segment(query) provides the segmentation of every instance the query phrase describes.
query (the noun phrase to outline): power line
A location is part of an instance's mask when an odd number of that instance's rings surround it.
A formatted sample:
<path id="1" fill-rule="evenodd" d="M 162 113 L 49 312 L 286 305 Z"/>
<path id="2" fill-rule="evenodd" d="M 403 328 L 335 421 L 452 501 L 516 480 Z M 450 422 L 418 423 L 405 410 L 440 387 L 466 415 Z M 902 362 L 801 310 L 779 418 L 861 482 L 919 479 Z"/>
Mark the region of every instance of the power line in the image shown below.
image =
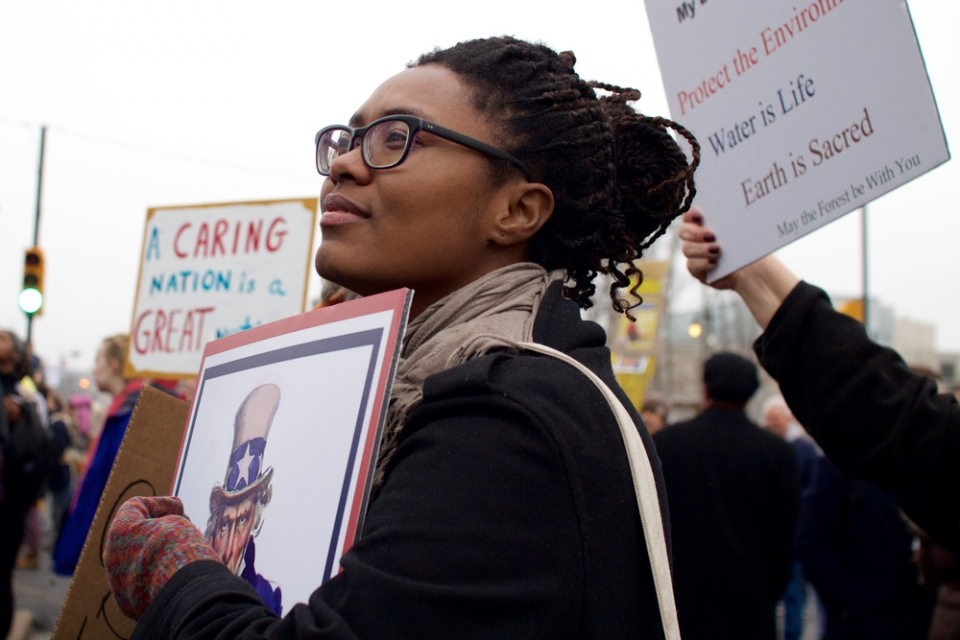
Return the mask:
<path id="1" fill-rule="evenodd" d="M 311 178 L 311 173 L 307 171 L 303 174 L 229 162 L 131 143 L 51 125 L 47 128 L 74 138 L 89 140 L 104 145 L 128 150 L 143 154 L 191 164 L 200 164 L 214 167 L 225 168 L 230 170 L 291 180 L 303 181 Z M 41 125 L 26 121 L 0 117 L 0 124 L 25 128 L 40 129 Z"/>
<path id="2" fill-rule="evenodd" d="M 19 120 L 1 117 L 0 118 L 0 123 L 9 126 L 15 126 L 20 128 L 24 128 L 39 129 L 41 125 L 35 123 Z"/>

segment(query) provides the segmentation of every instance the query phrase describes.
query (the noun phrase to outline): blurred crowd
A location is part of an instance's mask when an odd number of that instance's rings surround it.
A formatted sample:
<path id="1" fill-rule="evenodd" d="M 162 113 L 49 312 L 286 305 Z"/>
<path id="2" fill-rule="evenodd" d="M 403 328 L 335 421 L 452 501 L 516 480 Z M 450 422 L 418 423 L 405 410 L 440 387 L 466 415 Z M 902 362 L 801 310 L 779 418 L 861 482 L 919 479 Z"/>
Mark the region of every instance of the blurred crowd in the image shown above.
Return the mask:
<path id="1" fill-rule="evenodd" d="M 948 640 L 960 637 L 960 573 L 952 553 L 934 541 L 902 512 L 893 496 L 869 481 L 850 479 L 827 457 L 799 424 L 782 397 L 776 394 L 753 406 L 761 425 L 751 423 L 744 410 L 760 385 L 756 364 L 736 354 L 725 353 L 712 356 L 704 366 L 704 410 L 694 419 L 665 426 L 665 405 L 660 397 L 648 399 L 642 415 L 657 415 L 651 424 L 668 489 L 674 558 L 675 586 L 684 638 L 778 637 L 786 640 L 868 638 Z M 935 372 L 914 367 L 914 372 L 936 379 Z"/>
<path id="2" fill-rule="evenodd" d="M 759 405 L 760 426 L 749 420 L 744 409 L 759 387 L 757 365 L 738 355 L 721 352 L 705 362 L 703 411 L 692 420 L 671 424 L 669 399 L 656 393 L 647 396 L 640 412 L 656 443 L 669 493 L 676 590 L 685 637 L 737 638 L 748 620 L 758 638 L 776 632 L 778 638 L 910 638 L 940 640 L 960 638 L 960 574 L 954 556 L 903 515 L 893 497 L 867 480 L 851 480 L 823 455 L 779 395 L 769 396 Z M 0 496 L 2 614 L 0 628 L 8 627 L 13 605 L 9 582 L 13 569 L 38 570 L 42 551 L 52 554 L 55 573 L 72 575 L 134 406 L 145 381 L 123 378 L 126 335 L 110 336 L 98 347 L 93 374 L 96 393 L 61 397 L 46 384 L 41 361 L 11 332 L 0 332 L 0 360 L 5 408 L 0 435 L 33 421 L 48 437 L 38 452 L 51 460 L 41 486 L 29 487 L 14 474 L 15 457 L 39 454 L 7 450 Z M 192 401 L 193 381 L 148 381 L 154 386 Z M 914 367 L 915 372 L 936 379 L 936 372 Z"/>
<path id="3" fill-rule="evenodd" d="M 73 574 L 102 493 L 143 384 L 153 385 L 188 401 L 192 399 L 194 381 L 133 380 L 123 377 L 127 335 L 106 337 L 97 350 L 93 374 L 94 392 L 61 396 L 48 384 L 41 359 L 13 332 L 0 330 L 0 380 L 2 384 L 3 410 L 0 414 L 0 561 L 0 638 L 5 637 L 11 623 L 14 605 L 11 581 L 14 570 L 39 570 L 42 552 L 52 554 L 54 572 L 68 577 Z"/>
<path id="4" fill-rule="evenodd" d="M 704 363 L 702 411 L 691 420 L 671 423 L 669 398 L 649 393 L 639 410 L 657 448 L 668 493 L 675 590 L 684 638 L 879 639 L 955 640 L 960 638 L 960 571 L 953 555 L 907 517 L 890 494 L 869 481 L 850 478 L 823 454 L 779 394 L 756 398 L 760 383 L 756 361 L 731 353 L 717 353 Z M 11 578 L 13 570 L 39 570 L 41 553 L 51 553 L 53 572 L 72 575 L 141 388 L 147 383 L 191 402 L 195 381 L 133 380 L 123 376 L 127 336 L 106 337 L 97 350 L 93 374 L 95 393 L 61 397 L 47 385 L 41 360 L 12 332 L 0 330 L 0 377 L 5 405 L 0 417 L 2 482 L 0 492 L 0 638 L 9 626 L 13 608 Z M 937 380 L 937 372 L 914 366 L 913 373 Z M 340 302 L 330 291 L 321 306 Z M 960 394 L 940 386 L 940 393 Z M 38 438 L 14 437 L 33 432 Z"/>

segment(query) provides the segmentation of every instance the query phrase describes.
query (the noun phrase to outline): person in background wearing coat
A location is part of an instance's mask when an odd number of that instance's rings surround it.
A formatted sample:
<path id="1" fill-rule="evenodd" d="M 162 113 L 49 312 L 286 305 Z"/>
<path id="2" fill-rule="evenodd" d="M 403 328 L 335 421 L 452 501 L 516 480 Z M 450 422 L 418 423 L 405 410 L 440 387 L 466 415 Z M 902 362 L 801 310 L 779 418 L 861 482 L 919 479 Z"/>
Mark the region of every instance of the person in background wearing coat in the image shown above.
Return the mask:
<path id="1" fill-rule="evenodd" d="M 776 638 L 775 608 L 790 575 L 792 551 L 799 496 L 798 474 L 793 449 L 783 440 L 759 428 L 745 416 L 744 406 L 759 386 L 757 366 L 734 353 L 718 353 L 705 362 L 703 378 L 706 409 L 692 420 L 668 427 L 654 436 L 667 488 L 673 544 L 675 590 L 682 637 L 688 640 L 726 638 L 769 640 Z"/>
<path id="2" fill-rule="evenodd" d="M 797 546 L 805 577 L 812 583 L 820 597 L 826 611 L 825 640 L 926 640 L 934 598 L 918 585 L 916 568 L 910 560 L 913 537 L 892 496 L 870 482 L 849 479 L 827 458 L 822 456 L 815 461 L 810 487 L 803 493 L 797 535 Z"/>
<path id="3" fill-rule="evenodd" d="M 914 547 L 913 560 L 919 573 L 920 583 L 931 593 L 935 594 L 936 600 L 927 640 L 960 640 L 960 571 L 953 553 L 931 538 L 927 533 L 910 520 L 910 529 L 920 543 Z M 956 394 L 956 390 L 951 390 L 944 384 L 939 373 L 928 366 L 920 364 L 912 364 L 909 369 L 914 373 L 932 379 L 936 384 L 940 394 Z"/>
<path id="4" fill-rule="evenodd" d="M 50 414 L 50 429 L 56 444 L 55 451 L 57 453 L 58 463 L 54 470 L 49 483 L 49 488 L 52 498 L 52 516 L 54 531 L 58 533 L 70 503 L 72 486 L 72 476 L 68 450 L 75 452 L 75 440 L 76 427 L 68 406 L 60 396 L 51 391 L 47 395 Z"/>
<path id="5" fill-rule="evenodd" d="M 17 439 L 14 434 L 15 430 L 33 431 L 42 428 L 36 404 L 26 399 L 21 383 L 30 373 L 25 344 L 12 332 L 0 330 L 0 436 L 0 638 L 6 638 L 12 621 L 14 608 L 12 581 L 13 570 L 23 538 L 28 511 L 35 503 L 39 494 L 26 480 L 30 477 L 21 471 L 27 466 L 16 456 L 23 451 L 16 448 Z"/>
<path id="6" fill-rule="evenodd" d="M 72 575 L 76 566 L 110 472 L 131 417 L 142 387 L 142 381 L 124 379 L 123 370 L 128 336 L 118 335 L 104 339 L 97 352 L 93 377 L 98 389 L 113 396 L 103 427 L 97 439 L 89 449 L 87 467 L 76 488 L 70 510 L 64 520 L 53 554 L 54 571 L 61 575 Z"/>
<path id="7" fill-rule="evenodd" d="M 652 392 L 647 394 L 641 408 L 641 416 L 649 432 L 651 436 L 660 431 L 667 426 L 667 421 L 669 413 L 669 405 L 662 394 Z"/>
<path id="8" fill-rule="evenodd" d="M 820 454 L 815 444 L 810 441 L 781 396 L 775 395 L 764 401 L 762 414 L 764 418 L 763 428 L 788 442 L 793 447 L 798 467 L 800 483 L 800 496 L 810 486 L 815 463 Z M 807 582 L 804 578 L 801 564 L 795 550 L 790 580 L 781 597 L 784 607 L 784 640 L 799 640 L 803 634 L 804 618 L 804 611 L 807 601 Z"/>
<path id="9" fill-rule="evenodd" d="M 931 539 L 927 533 L 914 526 L 914 532 L 920 540 L 919 548 L 915 550 L 914 559 L 921 577 L 924 587 L 937 595 L 927 640 L 960 640 L 960 569 L 954 555 L 943 546 Z"/>
<path id="10" fill-rule="evenodd" d="M 954 555 L 960 554 L 960 432 L 960 406 L 953 394 L 939 393 L 936 382 L 911 370 L 896 352 L 870 341 L 861 323 L 834 310 L 826 293 L 801 280 L 771 254 L 710 284 L 716 289 L 732 289 L 741 297 L 764 332 L 753 346 L 761 363 L 778 383 L 790 409 L 830 460 L 849 477 L 869 480 L 891 494 L 909 518 Z M 686 215 L 679 234 L 690 273 L 703 282 L 716 267 L 723 250 L 700 210 L 691 209 Z"/>

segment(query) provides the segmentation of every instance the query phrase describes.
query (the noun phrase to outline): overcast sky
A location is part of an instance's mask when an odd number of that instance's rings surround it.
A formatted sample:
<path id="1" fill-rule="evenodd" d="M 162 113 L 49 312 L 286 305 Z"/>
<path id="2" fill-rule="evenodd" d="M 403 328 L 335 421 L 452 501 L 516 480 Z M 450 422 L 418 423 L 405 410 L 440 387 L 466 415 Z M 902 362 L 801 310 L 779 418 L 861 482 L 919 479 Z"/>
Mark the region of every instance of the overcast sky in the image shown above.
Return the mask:
<path id="1" fill-rule="evenodd" d="M 430 0 L 352 3 L 312 2 L 158 2 L 0 2 L 0 326 L 23 332 L 25 322 L 17 307 L 24 249 L 32 244 L 40 123 L 49 124 L 40 241 L 47 260 L 45 315 L 33 323 L 36 350 L 51 361 L 79 350 L 70 366 L 87 367 L 101 338 L 129 330 L 146 209 L 157 206 L 317 196 L 322 181 L 313 167 L 313 135 L 322 125 L 346 121 L 371 91 L 420 53 L 465 39 L 506 33 L 575 51 L 581 76 L 640 88 L 644 95 L 637 107 L 651 115 L 668 115 L 654 49 L 642 2 L 599 0 L 588 2 L 437 2 Z M 955 255 L 960 229 L 949 189 L 960 182 L 960 164 L 950 162 L 871 205 L 869 231 L 871 293 L 901 316 L 936 325 L 939 348 L 960 352 L 960 264 Z M 860 216 L 850 215 L 779 252 L 798 274 L 838 295 L 860 295 Z M 960 7 L 937 0 L 911 0 L 910 5 L 949 142 L 960 127 L 960 79 L 955 68 L 960 52 L 956 31 Z M 684 291 L 684 304 L 695 304 L 698 288 L 692 284 Z M 316 277 L 310 295 L 320 291 Z"/>

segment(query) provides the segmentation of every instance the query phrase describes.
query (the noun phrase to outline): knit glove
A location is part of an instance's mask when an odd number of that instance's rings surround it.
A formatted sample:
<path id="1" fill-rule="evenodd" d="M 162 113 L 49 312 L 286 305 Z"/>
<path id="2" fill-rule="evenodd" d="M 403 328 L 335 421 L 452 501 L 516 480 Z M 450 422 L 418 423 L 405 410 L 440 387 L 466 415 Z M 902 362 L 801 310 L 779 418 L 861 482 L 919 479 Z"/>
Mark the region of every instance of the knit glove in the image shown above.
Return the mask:
<path id="1" fill-rule="evenodd" d="M 177 570 L 196 560 L 221 560 L 199 530 L 183 514 L 183 504 L 177 497 L 134 497 L 125 502 L 118 511 L 108 530 L 103 553 L 103 560 L 115 600 L 121 612 L 132 620 L 138 620 L 156 595 Z"/>

